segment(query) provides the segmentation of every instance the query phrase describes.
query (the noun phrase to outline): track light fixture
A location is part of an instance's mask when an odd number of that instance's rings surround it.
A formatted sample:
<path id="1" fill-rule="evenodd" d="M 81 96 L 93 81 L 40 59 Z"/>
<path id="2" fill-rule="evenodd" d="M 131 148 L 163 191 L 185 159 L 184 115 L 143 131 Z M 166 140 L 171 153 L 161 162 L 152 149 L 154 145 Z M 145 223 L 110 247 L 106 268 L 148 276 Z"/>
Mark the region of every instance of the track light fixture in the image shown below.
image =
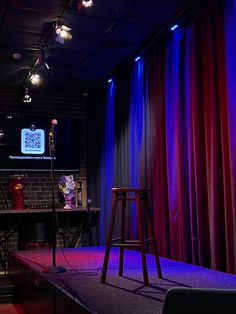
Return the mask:
<path id="1" fill-rule="evenodd" d="M 25 88 L 25 94 L 23 98 L 23 102 L 26 103 L 28 103 L 32 101 L 32 99 L 28 93 L 28 88 Z"/>
<path id="2" fill-rule="evenodd" d="M 41 84 L 42 80 L 41 76 L 37 73 L 32 73 L 29 78 L 29 79 L 32 84 L 37 86 Z"/>
<path id="3" fill-rule="evenodd" d="M 91 0 L 78 0 L 77 7 L 78 11 L 82 9 L 84 7 L 86 8 L 94 6 L 93 5 L 93 1 Z"/>
<path id="4" fill-rule="evenodd" d="M 82 5 L 85 7 L 92 7 L 93 5 L 93 1 L 91 0 L 82 0 Z"/>
<path id="5" fill-rule="evenodd" d="M 61 22 L 57 21 L 55 30 L 57 35 L 64 39 L 69 40 L 73 39 L 72 38 L 71 30 L 73 30 L 65 25 L 60 24 L 60 23 Z"/>

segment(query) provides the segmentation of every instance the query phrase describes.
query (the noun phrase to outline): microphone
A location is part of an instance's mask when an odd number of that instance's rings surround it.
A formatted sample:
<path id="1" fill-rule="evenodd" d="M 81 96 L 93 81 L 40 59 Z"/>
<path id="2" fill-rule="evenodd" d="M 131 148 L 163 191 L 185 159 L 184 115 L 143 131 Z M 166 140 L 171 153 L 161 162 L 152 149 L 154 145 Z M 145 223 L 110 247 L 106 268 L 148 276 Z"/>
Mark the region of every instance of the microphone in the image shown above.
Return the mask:
<path id="1" fill-rule="evenodd" d="M 49 134 L 49 147 L 50 155 L 54 155 L 55 151 L 55 147 L 54 134 L 55 129 L 57 125 L 57 121 L 56 119 L 52 119 L 51 124 L 51 128 Z"/>
<path id="2" fill-rule="evenodd" d="M 56 119 L 52 119 L 51 124 L 51 128 L 49 133 L 49 137 L 53 137 L 54 136 L 54 132 L 58 122 L 57 121 Z"/>

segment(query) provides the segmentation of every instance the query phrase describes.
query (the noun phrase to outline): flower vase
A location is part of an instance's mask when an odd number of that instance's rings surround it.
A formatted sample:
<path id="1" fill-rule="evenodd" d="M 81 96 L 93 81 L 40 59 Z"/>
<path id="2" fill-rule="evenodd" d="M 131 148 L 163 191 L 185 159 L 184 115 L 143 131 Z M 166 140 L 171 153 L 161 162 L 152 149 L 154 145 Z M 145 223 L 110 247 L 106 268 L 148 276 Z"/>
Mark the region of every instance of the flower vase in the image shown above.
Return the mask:
<path id="1" fill-rule="evenodd" d="M 24 178 L 13 178 L 10 183 L 10 184 L 9 188 L 12 195 L 13 202 L 12 209 L 20 210 L 26 208 L 24 194 L 25 185 L 25 181 Z"/>
<path id="2" fill-rule="evenodd" d="M 73 177 L 73 175 L 65 176 L 64 175 L 60 178 L 59 187 L 60 191 L 62 192 L 65 200 L 65 204 L 64 208 L 67 209 L 75 208 L 75 183 Z"/>
<path id="3" fill-rule="evenodd" d="M 74 191 L 72 191 L 68 194 L 64 194 L 65 204 L 67 204 L 63 207 L 66 209 L 76 208 L 75 207 L 74 203 L 75 199 L 75 195 Z"/>

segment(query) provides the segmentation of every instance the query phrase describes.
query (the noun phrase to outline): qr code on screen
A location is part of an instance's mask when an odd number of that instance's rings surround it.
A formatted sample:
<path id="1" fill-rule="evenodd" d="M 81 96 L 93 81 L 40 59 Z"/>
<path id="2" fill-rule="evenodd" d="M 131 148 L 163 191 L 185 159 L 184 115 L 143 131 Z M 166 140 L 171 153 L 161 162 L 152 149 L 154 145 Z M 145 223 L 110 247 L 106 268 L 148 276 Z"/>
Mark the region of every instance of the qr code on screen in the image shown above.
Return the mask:
<path id="1" fill-rule="evenodd" d="M 25 148 L 28 149 L 41 149 L 42 143 L 42 134 L 40 132 L 34 131 L 36 132 L 27 132 L 26 131 L 24 140 L 25 142 Z"/>
<path id="2" fill-rule="evenodd" d="M 24 154 L 43 154 L 45 151 L 45 133 L 43 129 L 40 129 L 32 130 L 28 128 L 25 128 L 21 130 L 21 152 Z"/>

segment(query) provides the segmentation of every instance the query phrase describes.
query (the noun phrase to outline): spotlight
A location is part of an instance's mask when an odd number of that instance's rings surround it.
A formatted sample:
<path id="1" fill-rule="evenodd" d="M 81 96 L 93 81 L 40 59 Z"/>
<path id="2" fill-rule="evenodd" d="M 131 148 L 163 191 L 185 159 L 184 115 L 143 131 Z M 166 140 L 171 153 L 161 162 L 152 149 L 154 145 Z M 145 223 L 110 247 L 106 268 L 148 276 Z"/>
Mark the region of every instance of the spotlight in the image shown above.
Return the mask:
<path id="1" fill-rule="evenodd" d="M 28 93 L 28 88 L 25 88 L 25 94 L 23 98 L 23 102 L 26 103 L 28 103 L 32 101 L 32 100 L 29 94 Z"/>
<path id="2" fill-rule="evenodd" d="M 60 36 L 60 37 L 64 39 L 71 40 L 72 38 L 71 29 L 72 31 L 72 29 L 64 25 L 61 25 L 57 22 L 55 30 L 56 30 L 56 34 Z"/>
<path id="3" fill-rule="evenodd" d="M 29 80 L 30 80 L 32 84 L 37 86 L 41 84 L 42 80 L 41 76 L 37 73 L 33 73 L 32 75 L 31 73 Z"/>
<path id="4" fill-rule="evenodd" d="M 135 58 L 135 62 L 137 62 L 140 58 L 140 56 L 139 56 Z"/>
<path id="5" fill-rule="evenodd" d="M 178 29 L 178 25 L 176 24 L 174 25 L 169 29 L 172 31 L 174 31 L 177 27 Z"/>
<path id="6" fill-rule="evenodd" d="M 111 78 L 106 82 L 111 83 L 112 81 L 112 79 Z"/>
<path id="7" fill-rule="evenodd" d="M 0 132 L 0 139 L 4 138 L 5 135 L 4 130 L 1 129 Z"/>
<path id="8" fill-rule="evenodd" d="M 83 0 L 82 3 L 83 6 L 86 7 L 92 7 L 93 5 L 93 1 L 91 0 Z"/>

